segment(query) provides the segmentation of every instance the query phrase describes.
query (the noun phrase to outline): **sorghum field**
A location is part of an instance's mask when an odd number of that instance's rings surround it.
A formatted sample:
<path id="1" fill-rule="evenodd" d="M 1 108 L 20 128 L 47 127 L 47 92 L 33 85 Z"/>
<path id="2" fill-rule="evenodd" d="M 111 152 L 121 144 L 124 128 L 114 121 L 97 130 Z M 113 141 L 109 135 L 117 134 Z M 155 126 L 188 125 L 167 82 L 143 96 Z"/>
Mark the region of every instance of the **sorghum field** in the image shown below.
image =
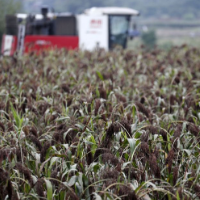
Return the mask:
<path id="1" fill-rule="evenodd" d="M 102 50 L 92 52 L 70 51 L 61 50 L 38 55 L 31 53 L 21 58 L 1 58 L 0 63 L 0 199 L 22 200 L 27 199 L 68 200 L 91 199 L 102 200 L 117 199 L 128 200 L 179 200 L 200 199 L 200 78 L 200 49 L 191 48 L 185 45 L 180 47 L 174 47 L 169 52 L 156 49 L 151 51 L 141 48 L 134 51 L 117 49 L 111 52 L 106 52 Z"/>

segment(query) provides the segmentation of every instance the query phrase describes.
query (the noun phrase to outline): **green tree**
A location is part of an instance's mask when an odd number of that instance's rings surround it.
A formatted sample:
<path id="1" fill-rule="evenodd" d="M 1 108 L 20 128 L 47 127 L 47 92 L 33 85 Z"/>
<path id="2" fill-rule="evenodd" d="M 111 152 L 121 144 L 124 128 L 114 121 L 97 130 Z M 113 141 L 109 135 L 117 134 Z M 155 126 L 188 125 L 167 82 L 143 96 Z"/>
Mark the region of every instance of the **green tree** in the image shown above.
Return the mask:
<path id="1" fill-rule="evenodd" d="M 151 31 L 144 32 L 141 37 L 143 44 L 148 48 L 146 49 L 151 49 L 155 47 L 156 43 L 157 40 L 155 31 L 153 30 L 149 30 Z"/>
<path id="2" fill-rule="evenodd" d="M 0 45 L 1 43 L 3 33 L 4 35 L 5 29 L 5 16 L 11 14 L 13 14 L 21 10 L 22 8 L 21 3 L 19 1 L 13 0 L 0 0 Z"/>

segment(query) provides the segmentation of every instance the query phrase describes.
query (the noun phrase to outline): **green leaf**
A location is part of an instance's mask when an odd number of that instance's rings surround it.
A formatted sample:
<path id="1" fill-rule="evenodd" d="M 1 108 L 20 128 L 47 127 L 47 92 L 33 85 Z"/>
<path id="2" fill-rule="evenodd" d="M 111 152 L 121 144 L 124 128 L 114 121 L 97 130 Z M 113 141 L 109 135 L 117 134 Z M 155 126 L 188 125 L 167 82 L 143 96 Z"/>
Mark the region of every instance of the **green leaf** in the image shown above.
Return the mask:
<path id="1" fill-rule="evenodd" d="M 129 158 L 129 155 L 126 153 L 125 152 L 124 156 L 126 160 L 127 162 Z"/>
<path id="2" fill-rule="evenodd" d="M 96 72 L 98 76 L 101 80 L 104 80 L 103 76 L 99 71 Z"/>
<path id="3" fill-rule="evenodd" d="M 60 161 L 59 155 L 52 155 L 54 156 L 58 156 L 56 157 L 52 157 L 52 159 L 51 159 L 49 168 L 53 168 L 51 167 L 55 164 L 54 163 L 58 162 L 59 159 Z M 65 155 L 64 155 L 65 157 L 67 156 Z"/>
<path id="4" fill-rule="evenodd" d="M 99 164 L 97 163 L 93 166 L 93 170 L 96 174 L 97 172 L 100 168 Z"/>
<path id="5" fill-rule="evenodd" d="M 136 138 L 137 139 L 141 137 L 142 133 L 138 132 L 136 132 L 134 136 L 134 138 Z"/>
<path id="6" fill-rule="evenodd" d="M 134 120 L 136 116 L 136 108 L 137 107 L 133 106 L 132 113 L 132 114 Z"/>
<path id="7" fill-rule="evenodd" d="M 90 140 L 92 143 L 91 151 L 93 156 L 94 156 L 95 152 L 97 147 L 96 142 L 93 136 L 91 134 Z"/>
<path id="8" fill-rule="evenodd" d="M 113 199 L 113 197 L 108 193 L 106 193 L 106 195 L 108 198 L 109 199 Z"/>
<path id="9" fill-rule="evenodd" d="M 69 128 L 63 135 L 63 139 L 65 140 L 68 133 L 72 130 L 73 130 L 73 128 Z"/>
<path id="10" fill-rule="evenodd" d="M 96 200 L 102 200 L 101 196 L 99 195 L 95 192 L 91 193 L 93 194 Z"/>
<path id="11" fill-rule="evenodd" d="M 47 192 L 47 200 L 53 200 L 53 194 L 52 185 L 50 181 L 46 179 L 44 179 L 46 184 Z"/>
<path id="12" fill-rule="evenodd" d="M 70 119 L 70 117 L 66 116 L 68 117 L 61 117 L 56 119 L 57 122 L 62 121 L 68 119 Z"/>
<path id="13" fill-rule="evenodd" d="M 59 199 L 65 199 L 66 191 L 60 191 L 59 194 Z"/>
<path id="14" fill-rule="evenodd" d="M 167 194 L 169 200 L 172 200 L 172 198 L 170 194 Z"/>
<path id="15" fill-rule="evenodd" d="M 169 135 L 167 133 L 167 139 L 168 143 L 167 147 L 168 145 L 168 151 L 172 150 L 171 149 L 171 144 Z"/>
<path id="16" fill-rule="evenodd" d="M 185 151 L 189 157 L 192 153 L 192 150 L 184 149 L 182 150 Z"/>
<path id="17" fill-rule="evenodd" d="M 96 89 L 96 94 L 98 98 L 100 97 L 100 93 L 97 86 Z"/>
<path id="18" fill-rule="evenodd" d="M 21 128 L 23 123 L 23 117 L 22 119 L 14 108 L 12 104 L 10 104 L 12 113 L 16 123 L 16 126 L 19 128 Z"/>
<path id="19" fill-rule="evenodd" d="M 83 151 L 83 147 L 81 143 L 79 143 L 77 147 L 77 157 L 80 157 L 81 159 Z"/>
<path id="20" fill-rule="evenodd" d="M 139 193 L 138 192 L 145 184 L 145 182 L 143 182 L 136 188 L 135 193 Z"/>
<path id="21" fill-rule="evenodd" d="M 68 184 L 70 187 L 74 185 L 77 180 L 77 176 L 72 176 L 69 181 Z"/>
<path id="22" fill-rule="evenodd" d="M 128 138 L 128 142 L 130 146 L 130 157 L 132 161 L 132 159 L 134 154 L 137 147 L 139 146 L 140 142 L 140 141 L 134 138 Z"/>
<path id="23" fill-rule="evenodd" d="M 136 144 L 136 139 L 132 138 L 128 138 L 128 141 L 130 146 L 130 150 L 131 156 L 134 151 Z"/>

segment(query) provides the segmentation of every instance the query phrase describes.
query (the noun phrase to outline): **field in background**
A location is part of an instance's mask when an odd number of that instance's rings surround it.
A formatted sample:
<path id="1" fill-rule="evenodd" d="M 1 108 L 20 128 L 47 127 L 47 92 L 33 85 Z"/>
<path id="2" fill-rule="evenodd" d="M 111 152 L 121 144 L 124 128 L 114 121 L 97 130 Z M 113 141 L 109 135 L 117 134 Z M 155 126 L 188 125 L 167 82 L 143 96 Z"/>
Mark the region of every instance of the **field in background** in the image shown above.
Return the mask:
<path id="1" fill-rule="evenodd" d="M 142 34 L 142 29 L 155 30 L 157 38 L 157 45 L 162 48 L 167 49 L 175 45 L 175 46 L 179 46 L 185 44 L 195 47 L 200 47 L 200 25 L 199 21 L 195 21 L 171 20 L 166 20 L 168 19 L 162 20 L 156 20 L 150 19 L 152 20 L 142 20 L 138 21 L 138 28 Z M 140 46 L 142 43 L 140 36 L 139 38 L 135 38 L 134 40 L 129 40 L 128 45 L 129 48 L 134 48 Z"/>

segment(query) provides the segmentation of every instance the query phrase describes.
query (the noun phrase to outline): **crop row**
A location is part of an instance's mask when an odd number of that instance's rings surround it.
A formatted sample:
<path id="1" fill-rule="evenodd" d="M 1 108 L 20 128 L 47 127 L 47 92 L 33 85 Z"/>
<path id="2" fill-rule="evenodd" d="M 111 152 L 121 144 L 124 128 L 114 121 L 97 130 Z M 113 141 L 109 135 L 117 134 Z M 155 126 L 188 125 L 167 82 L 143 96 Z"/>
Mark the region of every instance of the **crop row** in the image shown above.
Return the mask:
<path id="1" fill-rule="evenodd" d="M 157 49 L 147 52 L 142 48 L 135 51 L 116 49 L 110 53 L 100 50 L 92 52 L 72 51 L 62 50 L 42 53 L 38 56 L 33 52 L 22 57 L 1 58 L 0 63 L 0 192 L 0 199 L 53 199 L 57 200 L 80 199 L 112 199 L 133 200 L 164 199 L 168 200 L 191 199 L 200 199 L 200 153 L 200 127 L 200 50 L 184 46 L 173 48 L 168 52 Z"/>

